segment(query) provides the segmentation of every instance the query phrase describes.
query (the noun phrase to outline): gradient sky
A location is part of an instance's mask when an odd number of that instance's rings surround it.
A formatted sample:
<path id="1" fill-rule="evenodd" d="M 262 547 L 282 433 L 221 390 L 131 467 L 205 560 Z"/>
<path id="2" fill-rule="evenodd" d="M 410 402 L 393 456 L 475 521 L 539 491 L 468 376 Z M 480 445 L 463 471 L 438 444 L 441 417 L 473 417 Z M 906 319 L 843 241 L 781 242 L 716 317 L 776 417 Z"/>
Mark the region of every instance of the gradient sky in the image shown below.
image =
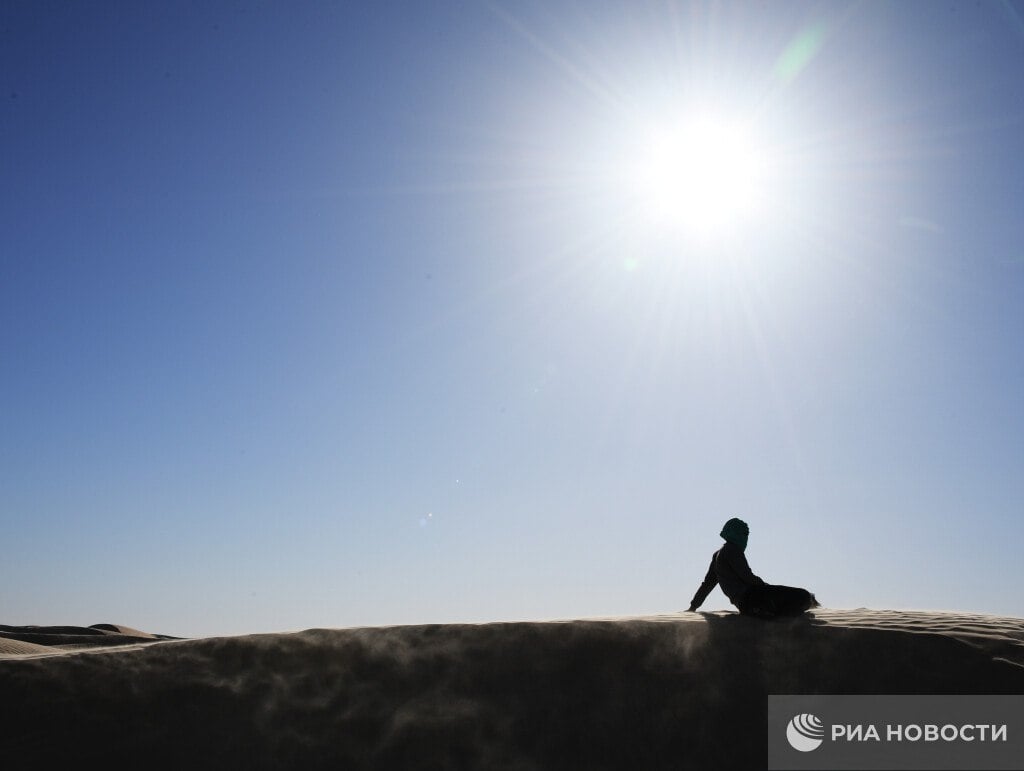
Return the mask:
<path id="1" fill-rule="evenodd" d="M 381 624 L 536 619 L 666 612 L 684 609 L 703 576 L 724 520 L 737 515 L 751 523 L 749 562 L 765 580 L 809 587 L 827 607 L 951 609 L 1024 616 L 1024 341 L 1024 3 L 388 2 L 28 3 L 0 5 L 0 623 L 16 624 L 120 623 L 164 634 L 194 636 Z M 761 206 L 712 233 L 696 233 L 651 216 L 645 195 L 622 181 L 651 130 L 701 109 L 727 115 L 757 140 L 767 168 Z M 717 589 L 704 608 L 728 607 Z"/>

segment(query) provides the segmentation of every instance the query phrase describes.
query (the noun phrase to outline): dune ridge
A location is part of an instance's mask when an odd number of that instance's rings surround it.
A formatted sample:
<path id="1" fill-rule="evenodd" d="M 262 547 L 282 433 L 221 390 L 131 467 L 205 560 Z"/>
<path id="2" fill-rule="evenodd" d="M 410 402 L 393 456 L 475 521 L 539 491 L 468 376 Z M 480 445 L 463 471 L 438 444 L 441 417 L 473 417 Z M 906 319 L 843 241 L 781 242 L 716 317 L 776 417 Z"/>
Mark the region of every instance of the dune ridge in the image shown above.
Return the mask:
<path id="1" fill-rule="evenodd" d="M 327 629 L 179 640 L 112 625 L 97 635 L 68 627 L 69 643 L 39 644 L 40 628 L 0 627 L 0 641 L 32 648 L 0 655 L 0 753 L 23 769 L 91 759 L 185 767 L 310 768 L 721 769 L 765 767 L 765 708 L 769 694 L 824 693 L 1024 693 L 1024 619 L 941 612 L 821 609 L 806 617 L 766 622 L 729 613 L 673 613 L 632 617 Z M 108 643 L 83 644 L 80 637 Z"/>

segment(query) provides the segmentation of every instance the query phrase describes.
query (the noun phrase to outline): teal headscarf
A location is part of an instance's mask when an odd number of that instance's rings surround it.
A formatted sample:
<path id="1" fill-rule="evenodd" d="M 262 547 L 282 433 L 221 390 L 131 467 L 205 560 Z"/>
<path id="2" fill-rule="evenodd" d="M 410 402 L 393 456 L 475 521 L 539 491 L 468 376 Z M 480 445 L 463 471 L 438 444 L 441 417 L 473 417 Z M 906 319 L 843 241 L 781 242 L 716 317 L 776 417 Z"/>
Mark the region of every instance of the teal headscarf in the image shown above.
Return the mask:
<path id="1" fill-rule="evenodd" d="M 726 522 L 720 534 L 721 537 L 737 546 L 742 550 L 745 550 L 748 541 L 749 529 L 748 524 L 737 518 L 732 518 Z"/>

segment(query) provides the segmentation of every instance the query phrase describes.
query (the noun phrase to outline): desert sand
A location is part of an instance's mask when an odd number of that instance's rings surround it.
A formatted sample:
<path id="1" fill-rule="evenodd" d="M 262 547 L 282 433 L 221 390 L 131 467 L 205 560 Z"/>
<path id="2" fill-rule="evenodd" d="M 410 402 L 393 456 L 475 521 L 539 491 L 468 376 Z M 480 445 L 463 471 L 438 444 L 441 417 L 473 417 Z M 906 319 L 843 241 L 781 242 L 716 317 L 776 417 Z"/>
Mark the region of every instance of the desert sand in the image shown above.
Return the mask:
<path id="1" fill-rule="evenodd" d="M 180 640 L 108 623 L 89 627 L 0 627 L 0 754 L 7 768 L 70 768 L 93 762 L 153 768 L 510 769 L 747 769 L 765 768 L 765 709 L 768 694 L 1024 694 L 1024 619 L 943 612 L 821 609 L 798 619 L 763 621 L 725 612 L 514 623 L 456 624 L 327 629 Z"/>

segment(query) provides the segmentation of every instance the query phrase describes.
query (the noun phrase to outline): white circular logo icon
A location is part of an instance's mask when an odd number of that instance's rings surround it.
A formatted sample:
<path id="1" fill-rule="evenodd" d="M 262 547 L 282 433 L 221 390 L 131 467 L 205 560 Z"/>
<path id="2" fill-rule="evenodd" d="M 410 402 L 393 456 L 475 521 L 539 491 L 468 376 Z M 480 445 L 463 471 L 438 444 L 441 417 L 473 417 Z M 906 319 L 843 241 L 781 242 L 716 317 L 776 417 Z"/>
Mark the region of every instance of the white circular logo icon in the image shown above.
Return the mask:
<path id="1" fill-rule="evenodd" d="M 787 738 L 791 746 L 795 749 L 802 752 L 809 752 L 817 748 L 822 744 L 824 737 L 824 730 L 822 722 L 813 714 L 805 713 L 794 716 L 788 724 L 786 731 Z"/>

